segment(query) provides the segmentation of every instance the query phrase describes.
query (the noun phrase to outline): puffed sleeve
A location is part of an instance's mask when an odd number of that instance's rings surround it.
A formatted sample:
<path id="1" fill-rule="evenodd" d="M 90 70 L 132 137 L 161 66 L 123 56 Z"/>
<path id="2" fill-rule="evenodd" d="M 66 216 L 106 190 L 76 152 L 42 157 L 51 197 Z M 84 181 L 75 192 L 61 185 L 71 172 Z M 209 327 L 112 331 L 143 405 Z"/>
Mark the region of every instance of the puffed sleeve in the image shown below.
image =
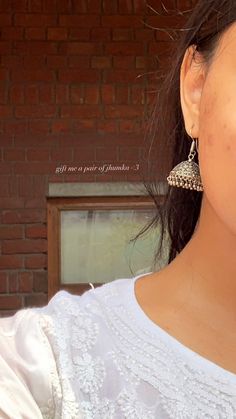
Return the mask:
<path id="1" fill-rule="evenodd" d="M 20 311 L 11 317 L 0 319 L 0 418 L 21 419 L 35 419 L 54 418 L 54 407 L 52 378 L 56 373 L 55 362 L 52 349 L 40 324 L 40 311 L 30 309 L 20 310 Z"/>

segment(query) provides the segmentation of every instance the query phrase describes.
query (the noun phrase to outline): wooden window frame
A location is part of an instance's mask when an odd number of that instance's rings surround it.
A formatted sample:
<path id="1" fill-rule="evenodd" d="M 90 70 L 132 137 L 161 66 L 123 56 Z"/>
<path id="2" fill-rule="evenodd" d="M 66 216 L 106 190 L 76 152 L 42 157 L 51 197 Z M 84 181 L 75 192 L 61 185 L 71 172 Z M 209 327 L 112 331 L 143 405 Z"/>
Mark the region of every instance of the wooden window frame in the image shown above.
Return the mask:
<path id="1" fill-rule="evenodd" d="M 47 197 L 47 212 L 48 234 L 48 299 L 52 298 L 53 295 L 60 290 L 65 290 L 75 294 L 81 294 L 85 291 L 90 288 L 90 284 L 61 284 L 61 274 L 60 270 L 61 262 L 60 258 L 61 254 L 61 239 L 60 234 L 61 230 L 60 219 L 61 221 L 60 212 L 64 210 L 68 211 L 72 210 L 87 210 L 91 209 L 96 210 L 107 210 L 122 209 L 126 210 L 133 209 L 155 209 L 155 205 L 149 196 L 83 196 L 79 197 Z M 103 284 L 100 283 L 94 283 L 94 288 Z M 159 195 L 160 202 L 161 204 L 163 196 Z M 91 277 L 91 282 L 93 282 Z"/>

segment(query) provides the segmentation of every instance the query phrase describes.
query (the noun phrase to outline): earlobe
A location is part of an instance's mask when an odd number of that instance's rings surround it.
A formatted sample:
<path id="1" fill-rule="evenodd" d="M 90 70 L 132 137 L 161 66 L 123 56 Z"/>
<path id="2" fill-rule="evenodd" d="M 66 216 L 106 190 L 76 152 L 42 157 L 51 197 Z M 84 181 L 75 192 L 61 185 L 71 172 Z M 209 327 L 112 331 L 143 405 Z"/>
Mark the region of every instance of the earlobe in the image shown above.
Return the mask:
<path id="1" fill-rule="evenodd" d="M 185 52 L 181 67 L 180 78 L 180 96 L 183 115 L 184 118 L 186 131 L 189 133 L 190 128 L 194 125 L 193 134 L 194 139 L 198 137 L 199 125 L 199 116 L 200 104 L 204 82 L 204 67 L 198 58 L 195 45 L 191 45 Z"/>

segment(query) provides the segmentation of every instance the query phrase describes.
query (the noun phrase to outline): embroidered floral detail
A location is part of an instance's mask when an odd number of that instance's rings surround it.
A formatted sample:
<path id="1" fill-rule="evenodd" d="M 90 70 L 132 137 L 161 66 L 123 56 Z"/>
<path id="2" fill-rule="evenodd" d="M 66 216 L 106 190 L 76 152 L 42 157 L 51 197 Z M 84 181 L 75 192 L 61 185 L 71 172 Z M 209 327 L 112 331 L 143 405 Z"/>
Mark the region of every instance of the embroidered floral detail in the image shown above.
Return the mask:
<path id="1" fill-rule="evenodd" d="M 87 402 L 85 401 L 81 402 L 81 411 L 86 419 L 113 419 L 115 414 L 115 403 L 105 398 L 106 399 L 100 399 L 95 403 Z"/>
<path id="2" fill-rule="evenodd" d="M 73 321 L 71 329 L 71 345 L 80 353 L 87 352 L 95 343 L 97 339 L 98 333 L 98 325 L 88 317 L 86 317 L 83 315 L 78 315 Z"/>
<path id="3" fill-rule="evenodd" d="M 143 403 L 137 399 L 137 395 L 135 391 L 129 390 L 125 388 L 118 397 L 117 402 L 120 406 L 120 408 L 123 414 L 123 417 L 129 419 L 155 419 L 154 412 L 149 409 Z"/>
<path id="4" fill-rule="evenodd" d="M 73 356 L 73 361 L 75 365 L 75 374 L 79 385 L 82 390 L 86 393 L 90 393 L 95 392 L 102 386 L 105 376 L 105 368 L 104 363 L 101 357 L 96 357 L 92 358 L 90 354 L 86 353 L 82 357 L 77 356 Z"/>

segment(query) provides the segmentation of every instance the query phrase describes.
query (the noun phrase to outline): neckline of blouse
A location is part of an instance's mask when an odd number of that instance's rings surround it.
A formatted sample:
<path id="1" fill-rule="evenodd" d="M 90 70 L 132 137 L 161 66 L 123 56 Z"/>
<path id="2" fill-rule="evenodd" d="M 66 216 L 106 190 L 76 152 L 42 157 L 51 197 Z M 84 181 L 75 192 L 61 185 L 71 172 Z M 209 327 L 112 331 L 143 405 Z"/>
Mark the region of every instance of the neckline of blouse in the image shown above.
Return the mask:
<path id="1" fill-rule="evenodd" d="M 213 361 L 203 356 L 186 346 L 180 341 L 176 338 L 170 334 L 160 326 L 149 318 L 141 307 L 136 297 L 135 288 L 135 284 L 138 279 L 149 274 L 154 273 L 150 271 L 144 274 L 137 275 L 131 278 L 129 291 L 128 295 L 129 305 L 131 305 L 134 313 L 136 316 L 138 324 L 142 325 L 145 330 L 149 331 L 153 335 L 159 337 L 161 336 L 163 342 L 176 351 L 183 355 L 188 364 L 189 365 L 199 367 L 205 372 L 208 370 L 211 373 L 222 379 L 226 379 L 230 382 L 236 384 L 236 374 L 222 367 Z"/>

